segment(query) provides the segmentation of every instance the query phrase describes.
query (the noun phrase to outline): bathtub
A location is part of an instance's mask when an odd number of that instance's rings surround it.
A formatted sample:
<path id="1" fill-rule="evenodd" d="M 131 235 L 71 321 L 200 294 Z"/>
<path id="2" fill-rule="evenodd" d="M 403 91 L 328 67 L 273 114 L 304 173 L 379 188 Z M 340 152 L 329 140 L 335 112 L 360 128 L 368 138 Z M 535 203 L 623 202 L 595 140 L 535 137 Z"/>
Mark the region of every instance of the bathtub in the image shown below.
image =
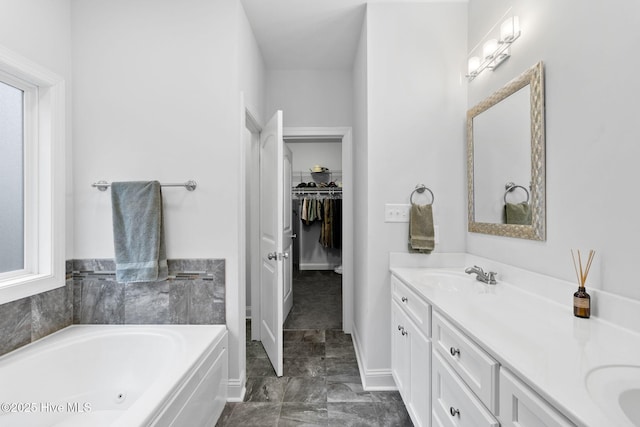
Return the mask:
<path id="1" fill-rule="evenodd" d="M 0 427 L 73 426 L 213 426 L 223 409 L 226 399 L 228 369 L 227 334 L 225 325 L 73 325 L 19 349 L 0 357 Z"/>

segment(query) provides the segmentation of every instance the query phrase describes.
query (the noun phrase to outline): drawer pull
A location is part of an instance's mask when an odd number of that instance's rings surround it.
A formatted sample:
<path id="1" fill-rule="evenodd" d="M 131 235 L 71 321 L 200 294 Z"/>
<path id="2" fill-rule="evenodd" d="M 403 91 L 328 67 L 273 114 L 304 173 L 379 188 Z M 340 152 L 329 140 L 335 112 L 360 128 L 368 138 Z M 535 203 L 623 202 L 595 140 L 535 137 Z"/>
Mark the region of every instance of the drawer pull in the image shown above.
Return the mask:
<path id="1" fill-rule="evenodd" d="M 450 407 L 450 413 L 452 417 L 458 416 L 459 418 L 460 414 L 459 410 L 454 408 L 455 407 Z"/>
<path id="2" fill-rule="evenodd" d="M 408 300 L 408 298 L 404 296 L 401 298 L 402 302 L 406 303 Z"/>
<path id="3" fill-rule="evenodd" d="M 456 355 L 459 356 L 460 354 L 460 350 L 453 347 L 450 347 L 450 352 L 451 356 L 455 357 Z"/>
<path id="4" fill-rule="evenodd" d="M 409 335 L 408 334 L 408 332 L 403 328 L 401 332 L 403 336 Z"/>
<path id="5" fill-rule="evenodd" d="M 400 331 L 404 329 L 403 326 L 399 325 L 398 326 L 398 330 Z"/>

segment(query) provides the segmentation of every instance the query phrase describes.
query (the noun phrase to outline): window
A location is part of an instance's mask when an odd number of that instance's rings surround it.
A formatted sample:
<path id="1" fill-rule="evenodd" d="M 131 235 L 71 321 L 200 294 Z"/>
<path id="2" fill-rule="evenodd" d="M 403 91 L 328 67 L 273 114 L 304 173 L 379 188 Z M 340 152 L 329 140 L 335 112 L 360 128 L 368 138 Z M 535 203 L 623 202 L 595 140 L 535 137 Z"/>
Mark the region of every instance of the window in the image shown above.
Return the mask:
<path id="1" fill-rule="evenodd" d="M 64 157 L 65 147 L 64 82 L 60 77 L 36 64 L 5 49 L 0 46 L 0 304 L 1 304 L 65 285 L 64 250 Z"/>
<path id="2" fill-rule="evenodd" d="M 24 90 L 7 84 L 0 79 L 0 237 L 0 274 L 5 277 L 25 270 L 24 259 L 25 243 L 24 210 Z"/>

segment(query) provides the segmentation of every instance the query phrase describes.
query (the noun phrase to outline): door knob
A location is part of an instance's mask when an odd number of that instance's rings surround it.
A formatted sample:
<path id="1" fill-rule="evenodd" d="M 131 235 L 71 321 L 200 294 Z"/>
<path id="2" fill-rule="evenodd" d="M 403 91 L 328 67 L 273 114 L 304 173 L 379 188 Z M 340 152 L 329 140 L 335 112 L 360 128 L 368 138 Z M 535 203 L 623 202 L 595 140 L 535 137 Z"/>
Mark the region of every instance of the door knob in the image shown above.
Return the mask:
<path id="1" fill-rule="evenodd" d="M 287 252 L 285 252 L 281 254 L 282 258 L 287 259 L 289 258 L 289 253 Z"/>
<path id="2" fill-rule="evenodd" d="M 293 239 L 297 238 L 297 234 L 295 233 L 294 232 L 291 236 L 291 239 Z"/>
<path id="3" fill-rule="evenodd" d="M 277 259 L 277 253 L 275 252 L 271 252 L 273 253 L 268 253 L 267 257 L 270 261 L 271 260 Z"/>

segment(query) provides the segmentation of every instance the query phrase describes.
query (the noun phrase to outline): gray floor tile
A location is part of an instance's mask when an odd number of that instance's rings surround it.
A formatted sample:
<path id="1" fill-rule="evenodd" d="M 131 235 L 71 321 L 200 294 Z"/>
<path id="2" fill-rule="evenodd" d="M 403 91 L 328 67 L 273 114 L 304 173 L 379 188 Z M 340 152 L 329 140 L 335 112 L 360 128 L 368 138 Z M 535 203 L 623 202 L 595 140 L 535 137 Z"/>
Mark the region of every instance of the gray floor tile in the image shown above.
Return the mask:
<path id="1" fill-rule="evenodd" d="M 308 357 L 325 357 L 325 343 L 309 342 L 285 342 L 283 346 L 284 353 L 287 358 Z"/>
<path id="2" fill-rule="evenodd" d="M 233 408 L 233 411 L 226 421 L 225 426 L 234 427 L 264 427 L 277 426 L 281 408 L 281 403 L 275 403 L 249 402 L 240 404 Z"/>
<path id="3" fill-rule="evenodd" d="M 321 356 L 316 357 L 300 358 L 286 358 L 283 360 L 284 370 L 284 376 L 289 377 L 325 377 L 326 375 L 325 358 Z"/>
<path id="4" fill-rule="evenodd" d="M 414 426 L 407 411 L 403 403 L 401 402 L 397 402 L 375 403 L 375 409 L 381 426 L 408 427 Z"/>
<path id="5" fill-rule="evenodd" d="M 297 402 L 293 403 L 284 402 L 282 405 L 278 427 L 321 426 L 327 426 L 328 422 L 327 407 L 326 403 L 301 403 Z"/>
<path id="6" fill-rule="evenodd" d="M 328 358 L 325 360 L 326 372 L 326 376 L 336 376 L 341 375 L 356 376 L 360 375 L 359 368 L 355 357 L 352 358 Z"/>
<path id="7" fill-rule="evenodd" d="M 373 398 L 370 393 L 364 390 L 359 376 L 331 376 L 326 378 L 327 384 L 327 402 L 373 402 Z"/>
<path id="8" fill-rule="evenodd" d="M 283 341 L 289 341 L 318 342 L 319 343 L 325 342 L 325 331 L 318 329 L 307 329 L 303 330 L 283 330 Z"/>
<path id="9" fill-rule="evenodd" d="M 283 402 L 325 403 L 327 402 L 327 387 L 325 382 L 325 378 L 311 377 L 312 378 L 301 377 L 289 378 L 284 396 Z"/>
<path id="10" fill-rule="evenodd" d="M 275 377 L 276 375 L 272 365 L 268 358 L 251 358 L 247 359 L 247 363 L 246 367 L 247 371 L 247 377 Z"/>
<path id="11" fill-rule="evenodd" d="M 328 426 L 353 427 L 366 427 L 381 426 L 377 414 L 370 404 L 362 403 L 327 403 L 328 421 Z"/>
<path id="12" fill-rule="evenodd" d="M 245 398 L 245 402 L 262 402 L 281 403 L 283 400 L 284 394 L 289 378 L 285 377 L 254 377 L 247 379 Z"/>

